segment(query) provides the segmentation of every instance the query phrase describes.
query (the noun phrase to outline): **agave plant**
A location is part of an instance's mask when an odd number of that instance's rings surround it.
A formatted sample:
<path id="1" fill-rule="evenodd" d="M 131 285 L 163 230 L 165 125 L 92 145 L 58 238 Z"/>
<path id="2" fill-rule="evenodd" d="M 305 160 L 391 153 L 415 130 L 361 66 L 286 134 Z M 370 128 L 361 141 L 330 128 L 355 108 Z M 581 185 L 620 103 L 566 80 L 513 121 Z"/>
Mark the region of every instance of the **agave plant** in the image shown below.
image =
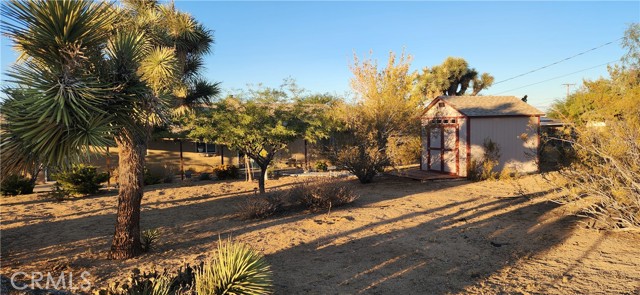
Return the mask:
<path id="1" fill-rule="evenodd" d="M 252 249 L 249 245 L 241 243 L 235 243 L 230 240 L 222 241 L 221 239 L 218 244 L 218 250 L 216 258 L 204 264 L 195 274 L 195 289 L 198 294 L 214 294 L 218 295 L 227 294 L 247 295 L 262 294 L 268 294 L 272 293 L 272 274 L 269 265 L 262 254 Z"/>
<path id="2" fill-rule="evenodd" d="M 166 123 L 175 112 L 206 101 L 219 93 L 217 85 L 203 81 L 199 74 L 202 55 L 208 52 L 213 40 L 211 34 L 187 14 L 178 11 L 171 5 L 161 5 L 154 1 L 129 0 L 122 8 L 107 2 L 84 0 L 64 0 L 56 1 L 36 0 L 24 1 L 12 0 L 2 3 L 2 29 L 20 53 L 20 60 L 7 72 L 12 84 L 5 91 L 8 97 L 2 105 L 2 112 L 6 123 L 2 127 L 3 173 L 30 171 L 36 165 L 65 166 L 86 160 L 86 155 L 114 144 L 119 148 L 119 189 L 117 220 L 110 256 L 115 259 L 129 258 L 141 253 L 140 234 L 140 209 L 146 148 L 151 128 L 155 125 Z"/>

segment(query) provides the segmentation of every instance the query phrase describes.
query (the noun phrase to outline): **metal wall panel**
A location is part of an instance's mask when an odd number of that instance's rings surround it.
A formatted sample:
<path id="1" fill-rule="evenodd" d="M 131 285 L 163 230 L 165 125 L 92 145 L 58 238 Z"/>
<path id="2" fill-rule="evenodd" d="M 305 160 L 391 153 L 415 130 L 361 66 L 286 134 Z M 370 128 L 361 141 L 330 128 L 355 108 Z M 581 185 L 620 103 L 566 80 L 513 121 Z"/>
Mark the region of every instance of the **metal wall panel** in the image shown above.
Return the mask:
<path id="1" fill-rule="evenodd" d="M 481 158 L 484 152 L 483 143 L 487 138 L 498 144 L 501 154 L 499 164 L 496 168 L 497 173 L 506 167 L 514 170 L 526 173 L 538 171 L 536 151 L 538 143 L 538 117 L 475 117 L 471 119 L 470 130 L 471 152 L 472 158 Z"/>

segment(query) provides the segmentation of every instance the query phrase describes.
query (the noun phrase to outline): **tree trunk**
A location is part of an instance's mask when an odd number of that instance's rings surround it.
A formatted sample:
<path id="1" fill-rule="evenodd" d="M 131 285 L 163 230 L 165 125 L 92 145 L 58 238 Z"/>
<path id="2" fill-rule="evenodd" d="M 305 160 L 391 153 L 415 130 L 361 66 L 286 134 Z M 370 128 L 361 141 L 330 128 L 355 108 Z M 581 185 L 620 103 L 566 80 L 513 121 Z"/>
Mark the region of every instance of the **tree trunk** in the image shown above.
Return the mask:
<path id="1" fill-rule="evenodd" d="M 251 163 L 248 158 L 245 154 L 244 158 L 245 162 L 245 167 L 246 181 L 251 182 L 253 181 L 253 173 L 251 167 Z"/>
<path id="2" fill-rule="evenodd" d="M 112 259 L 126 259 L 131 258 L 141 253 L 140 232 L 140 208 L 143 195 L 143 182 L 146 146 L 146 136 L 139 134 L 128 134 L 128 136 L 116 139 L 119 149 L 119 174 L 118 172 L 119 188 L 117 214 L 117 220 L 115 228 L 115 232 L 109 256 Z"/>
<path id="3" fill-rule="evenodd" d="M 31 176 L 29 180 L 30 183 L 33 187 L 36 184 L 39 172 L 42 170 L 43 166 L 42 164 L 36 164 L 33 171 L 31 172 Z M 47 181 L 46 177 L 44 178 L 45 182 Z"/>
<path id="4" fill-rule="evenodd" d="M 259 178 L 259 190 L 261 194 L 264 194 L 265 192 L 265 181 L 267 177 L 267 169 L 268 165 L 260 165 L 261 173 L 260 177 Z"/>

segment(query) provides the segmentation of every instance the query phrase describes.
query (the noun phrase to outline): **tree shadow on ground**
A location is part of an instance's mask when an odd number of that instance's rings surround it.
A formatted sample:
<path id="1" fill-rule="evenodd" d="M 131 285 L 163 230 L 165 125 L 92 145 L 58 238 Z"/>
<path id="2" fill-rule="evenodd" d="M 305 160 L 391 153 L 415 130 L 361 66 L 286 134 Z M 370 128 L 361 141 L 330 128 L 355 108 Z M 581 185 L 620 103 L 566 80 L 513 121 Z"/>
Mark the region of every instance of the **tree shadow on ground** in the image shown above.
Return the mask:
<path id="1" fill-rule="evenodd" d="M 421 210 L 391 219 L 377 222 L 292 247 L 267 257 L 274 269 L 277 294 L 392 294 L 400 292 L 414 294 L 445 294 L 459 292 L 509 265 L 560 244 L 570 235 L 574 217 L 566 216 L 549 223 L 541 223 L 541 217 L 559 205 L 547 202 L 530 202 L 547 191 L 530 194 L 498 199 L 488 202 L 477 202 L 473 199 L 463 202 L 455 202 L 435 209 Z"/>
<path id="2" fill-rule="evenodd" d="M 166 199 L 158 201 L 142 201 L 141 228 L 162 228 L 166 236 L 183 236 L 183 238 L 171 238 L 160 244 L 156 251 L 161 252 L 185 249 L 192 251 L 207 251 L 217 240 L 219 235 L 231 235 L 235 236 L 245 233 L 300 220 L 308 217 L 308 213 L 293 213 L 259 221 L 248 222 L 234 218 L 236 207 L 247 198 L 255 197 L 252 189 L 218 194 L 200 194 L 186 199 L 178 200 Z M 82 210 L 62 217 L 80 216 L 78 218 L 59 220 L 43 220 L 18 227 L 3 229 L 1 255 L 3 259 L 3 267 L 13 267 L 29 261 L 52 261 L 80 259 L 89 264 L 91 259 L 104 259 L 115 224 L 115 203 L 104 204 L 110 208 L 104 209 Z M 435 190 L 449 186 L 435 185 L 420 185 L 413 188 L 413 193 Z M 364 206 L 380 200 L 379 198 L 362 198 L 353 206 Z M 270 186 L 269 190 L 286 190 L 292 183 Z M 347 184 L 360 187 L 354 180 L 339 179 Z M 91 257 L 78 257 L 84 255 L 88 248 L 92 253 Z M 98 202 L 104 195 L 89 198 Z M 162 205 L 171 207 L 155 208 Z M 66 201 L 72 206 L 74 201 Z M 397 199 L 404 196 L 397 194 Z M 220 183 L 227 184 L 231 182 Z"/>
<path id="3" fill-rule="evenodd" d="M 179 201 L 167 199 L 156 202 L 143 202 L 142 228 L 162 228 L 163 240 L 153 253 L 146 254 L 137 259 L 122 262 L 105 260 L 115 220 L 115 214 L 90 215 L 73 219 L 34 224 L 3 230 L 2 250 L 3 268 L 15 268 L 30 261 L 66 261 L 71 268 L 105 266 L 102 275 L 109 276 L 108 267 L 131 267 L 186 253 L 207 255 L 220 236 L 267 235 L 272 230 L 306 221 L 328 226 L 336 222 L 350 222 L 351 211 L 366 210 L 377 212 L 376 220 L 345 228 L 335 233 L 318 237 L 306 242 L 292 241 L 292 245 L 267 256 L 274 269 L 277 294 L 394 293 L 399 284 L 411 286 L 410 293 L 425 294 L 439 294 L 459 291 L 520 258 L 544 251 L 562 242 L 570 232 L 571 217 L 562 218 L 552 223 L 539 224 L 543 215 L 558 205 L 532 201 L 547 191 L 541 191 L 526 195 L 497 198 L 481 193 L 471 196 L 453 195 L 431 201 L 429 196 L 453 188 L 469 185 L 467 181 L 422 183 L 398 177 L 386 176 L 369 185 L 362 185 L 353 180 L 342 179 L 344 184 L 353 186 L 362 197 L 351 205 L 333 210 L 330 215 L 296 212 L 256 221 L 244 221 L 236 218 L 234 208 L 241 202 L 254 196 L 253 191 L 231 192 L 217 195 L 203 194 Z M 404 214 L 387 216 L 391 201 L 407 210 Z M 154 208 L 161 204 L 172 206 L 164 208 Z M 288 189 L 288 183 L 278 189 Z"/>

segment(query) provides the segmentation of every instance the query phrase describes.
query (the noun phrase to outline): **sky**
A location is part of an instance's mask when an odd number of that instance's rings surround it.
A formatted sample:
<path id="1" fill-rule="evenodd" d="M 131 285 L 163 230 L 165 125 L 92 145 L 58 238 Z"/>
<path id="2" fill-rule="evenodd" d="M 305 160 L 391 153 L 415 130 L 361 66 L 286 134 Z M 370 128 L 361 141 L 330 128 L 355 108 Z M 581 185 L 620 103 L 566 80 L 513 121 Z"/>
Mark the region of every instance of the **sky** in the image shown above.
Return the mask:
<path id="1" fill-rule="evenodd" d="M 480 94 L 526 96 L 531 104 L 545 111 L 554 100 L 565 98 L 567 91 L 565 84 L 577 84 L 569 89 L 573 92 L 584 80 L 608 76 L 606 63 L 617 62 L 625 52 L 619 40 L 630 23 L 640 22 L 640 1 L 618 2 L 305 2 L 246 2 L 184 1 L 176 0 L 177 8 L 191 14 L 208 28 L 214 31 L 215 44 L 212 53 L 206 57 L 204 76 L 211 81 L 219 81 L 226 94 L 260 83 L 270 87 L 278 87 L 285 78 L 294 78 L 298 85 L 311 92 L 329 93 L 344 96 L 353 96 L 348 83 L 352 75 L 349 69 L 355 53 L 360 59 L 369 58 L 377 59 L 379 65 L 385 66 L 390 51 L 397 53 L 404 51 L 413 56 L 412 71 L 442 63 L 449 56 L 462 57 L 480 73 L 486 72 L 494 76 L 496 84 Z M 17 56 L 11 48 L 10 40 L 1 37 L 1 63 L 3 84 L 7 77 L 5 72 Z M 502 81 L 554 63 L 562 62 L 508 81 Z"/>

